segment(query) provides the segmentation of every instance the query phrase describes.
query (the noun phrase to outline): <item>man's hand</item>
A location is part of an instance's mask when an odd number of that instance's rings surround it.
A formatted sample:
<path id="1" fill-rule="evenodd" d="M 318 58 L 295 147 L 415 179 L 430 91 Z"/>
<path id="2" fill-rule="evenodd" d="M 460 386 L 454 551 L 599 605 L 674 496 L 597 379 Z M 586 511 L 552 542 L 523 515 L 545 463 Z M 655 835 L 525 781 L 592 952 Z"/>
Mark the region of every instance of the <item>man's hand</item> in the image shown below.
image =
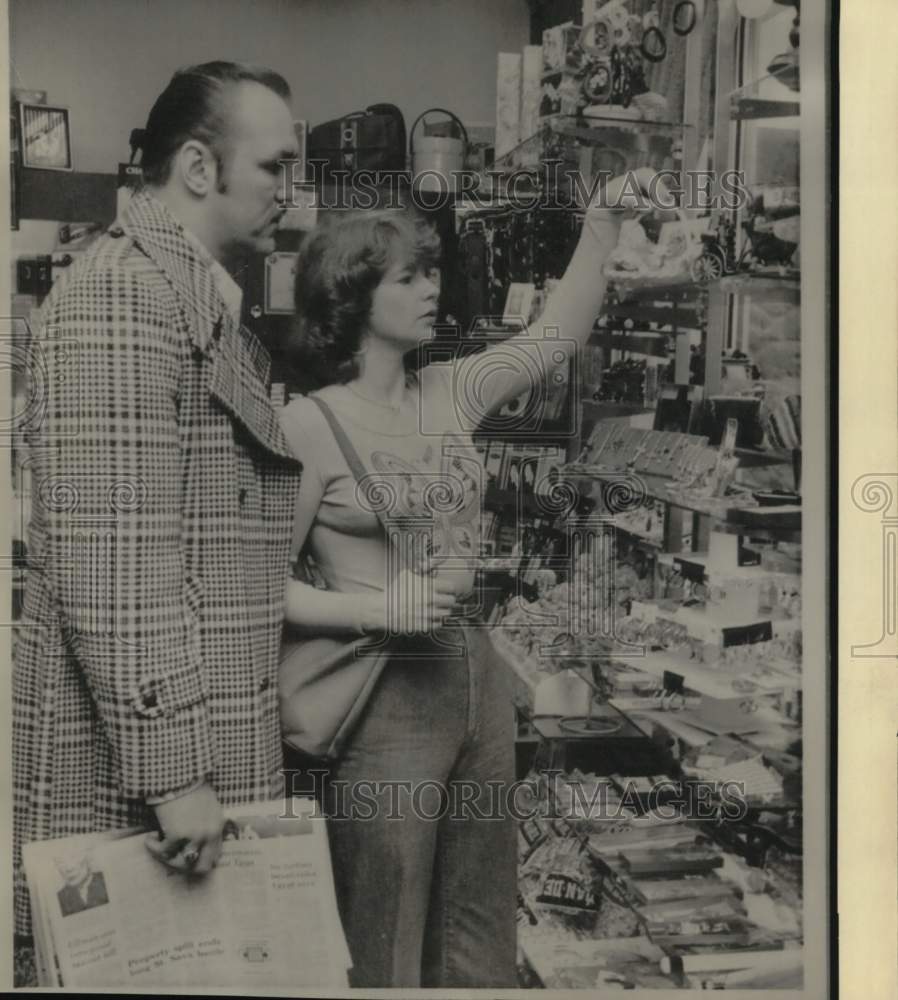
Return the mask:
<path id="1" fill-rule="evenodd" d="M 214 866 L 220 856 L 224 818 L 221 806 L 214 790 L 206 783 L 191 792 L 153 807 L 162 832 L 161 839 L 155 834 L 149 834 L 145 842 L 150 853 L 167 866 L 182 873 L 200 875 L 208 873 Z"/>

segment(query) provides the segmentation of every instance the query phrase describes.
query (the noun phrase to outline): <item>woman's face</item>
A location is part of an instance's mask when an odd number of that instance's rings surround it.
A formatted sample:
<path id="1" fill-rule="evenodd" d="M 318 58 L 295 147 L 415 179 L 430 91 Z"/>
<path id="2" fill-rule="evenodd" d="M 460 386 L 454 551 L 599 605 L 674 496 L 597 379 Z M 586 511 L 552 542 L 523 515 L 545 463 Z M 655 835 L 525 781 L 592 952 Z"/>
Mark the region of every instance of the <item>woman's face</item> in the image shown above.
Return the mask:
<path id="1" fill-rule="evenodd" d="M 429 268 L 404 260 L 400 260 L 391 264 L 373 293 L 368 326 L 368 335 L 398 344 L 404 349 L 409 349 L 432 336 L 432 328 L 437 316 L 437 309 L 440 287 L 440 273 L 438 268 Z"/>

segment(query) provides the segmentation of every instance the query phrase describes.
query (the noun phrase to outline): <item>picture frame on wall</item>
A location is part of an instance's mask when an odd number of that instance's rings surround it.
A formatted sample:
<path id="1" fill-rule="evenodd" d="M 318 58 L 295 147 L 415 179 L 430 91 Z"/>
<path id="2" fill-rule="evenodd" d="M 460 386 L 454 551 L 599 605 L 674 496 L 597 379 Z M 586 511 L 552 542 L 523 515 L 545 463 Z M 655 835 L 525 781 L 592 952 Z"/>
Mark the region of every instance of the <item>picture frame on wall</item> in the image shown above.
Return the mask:
<path id="1" fill-rule="evenodd" d="M 19 106 L 19 137 L 22 166 L 28 168 L 68 171 L 73 171 L 69 108 L 23 102 Z"/>

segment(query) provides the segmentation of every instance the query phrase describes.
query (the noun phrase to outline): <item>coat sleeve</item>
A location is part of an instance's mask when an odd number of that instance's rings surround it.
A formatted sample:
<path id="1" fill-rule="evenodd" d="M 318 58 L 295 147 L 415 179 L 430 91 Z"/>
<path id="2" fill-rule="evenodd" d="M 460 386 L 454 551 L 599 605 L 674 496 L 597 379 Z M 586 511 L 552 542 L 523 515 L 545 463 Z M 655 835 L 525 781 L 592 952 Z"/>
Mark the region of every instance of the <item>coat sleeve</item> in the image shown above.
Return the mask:
<path id="1" fill-rule="evenodd" d="M 181 488 L 187 440 L 179 423 L 178 388 L 182 370 L 191 358 L 186 339 L 173 322 L 175 306 L 163 281 L 133 262 L 83 270 L 49 302 L 41 351 L 49 393 L 35 464 L 33 520 L 42 521 L 41 544 L 32 559 L 33 571 L 44 573 L 56 600 L 66 642 L 84 678 L 119 767 L 122 794 L 136 798 L 165 794 L 213 773 L 214 750 L 207 708 L 196 601 L 184 571 Z"/>

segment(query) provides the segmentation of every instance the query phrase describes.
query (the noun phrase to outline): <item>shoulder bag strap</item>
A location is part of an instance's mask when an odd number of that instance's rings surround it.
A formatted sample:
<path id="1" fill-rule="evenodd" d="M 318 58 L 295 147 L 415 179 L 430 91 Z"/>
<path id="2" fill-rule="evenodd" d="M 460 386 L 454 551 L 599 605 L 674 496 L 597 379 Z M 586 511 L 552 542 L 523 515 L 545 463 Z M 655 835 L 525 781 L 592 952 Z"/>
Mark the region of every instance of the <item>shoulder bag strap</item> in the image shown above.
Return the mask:
<path id="1" fill-rule="evenodd" d="M 318 406 L 326 420 L 357 483 L 361 483 L 369 473 L 359 457 L 357 452 L 328 404 L 316 396 L 311 395 L 307 397 Z M 376 515 L 388 540 L 392 537 L 388 530 L 382 513 L 377 510 Z M 402 561 L 402 553 L 399 546 L 394 546 Z"/>
<path id="2" fill-rule="evenodd" d="M 318 406 L 326 420 L 356 481 L 361 482 L 368 474 L 355 449 L 329 405 L 317 396 L 311 395 L 307 397 Z"/>

